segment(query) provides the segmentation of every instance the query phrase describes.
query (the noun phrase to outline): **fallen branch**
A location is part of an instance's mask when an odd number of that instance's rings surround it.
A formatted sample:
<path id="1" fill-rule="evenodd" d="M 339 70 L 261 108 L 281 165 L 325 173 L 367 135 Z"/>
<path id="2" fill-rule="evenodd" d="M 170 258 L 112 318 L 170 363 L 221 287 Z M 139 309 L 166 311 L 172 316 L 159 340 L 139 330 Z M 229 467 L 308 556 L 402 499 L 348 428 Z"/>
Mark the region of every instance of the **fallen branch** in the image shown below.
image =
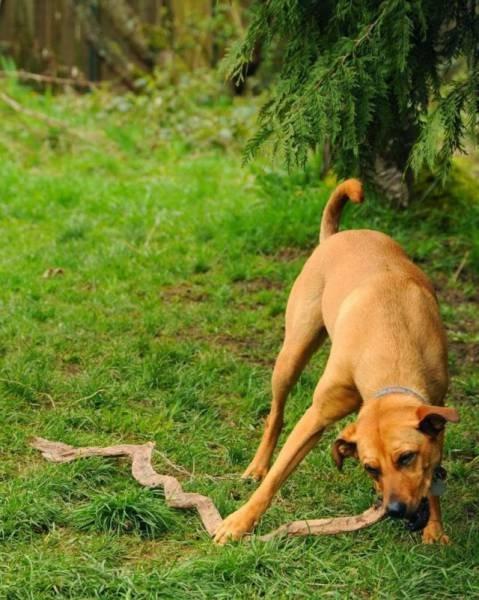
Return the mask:
<path id="1" fill-rule="evenodd" d="M 452 283 L 456 283 L 462 271 L 466 265 L 468 259 L 470 254 L 470 250 L 467 250 L 464 255 L 459 265 L 451 278 Z"/>
<path id="2" fill-rule="evenodd" d="M 64 122 L 57 119 L 52 118 L 45 115 L 37 112 L 25 107 L 15 100 L 15 99 L 3 92 L 0 92 L 0 99 L 8 106 L 13 110 L 18 113 L 23 114 L 29 117 L 42 121 L 51 127 L 60 128 L 64 128 L 65 126 Z"/>
<path id="3" fill-rule="evenodd" d="M 17 78 L 23 81 L 32 81 L 43 84 L 50 84 L 84 88 L 93 89 L 97 88 L 100 84 L 83 79 L 66 78 L 50 75 L 33 73 L 22 70 L 10 71 L 2 70 L 0 73 L 0 77 L 5 78 L 10 78 L 8 77 Z"/>
<path id="4" fill-rule="evenodd" d="M 127 444 L 104 447 L 81 447 L 77 448 L 60 442 L 54 442 L 38 437 L 32 440 L 31 445 L 40 451 L 46 460 L 59 463 L 70 462 L 76 459 L 93 456 L 115 457 L 126 456 L 130 457 L 132 462 L 132 475 L 141 485 L 152 488 L 163 487 L 167 505 L 174 508 L 185 509 L 196 508 L 207 533 L 212 536 L 222 522 L 222 518 L 211 498 L 195 493 L 184 492 L 180 483 L 175 477 L 171 476 L 158 474 L 152 466 L 152 456 L 155 444 L 151 442 L 141 445 L 131 445 Z M 375 507 L 371 507 L 360 515 L 313 520 L 295 521 L 284 525 L 266 535 L 260 536 L 259 540 L 266 541 L 281 536 L 330 535 L 345 532 L 355 531 L 373 524 L 380 520 L 384 515 L 384 509 Z"/>
<path id="5" fill-rule="evenodd" d="M 38 112 L 32 110 L 24 106 L 7 94 L 0 91 L 0 100 L 10 107 L 15 112 L 40 121 L 52 128 L 57 128 L 84 141 L 91 141 L 88 137 L 76 130 L 70 128 L 64 121 L 50 117 Z"/>

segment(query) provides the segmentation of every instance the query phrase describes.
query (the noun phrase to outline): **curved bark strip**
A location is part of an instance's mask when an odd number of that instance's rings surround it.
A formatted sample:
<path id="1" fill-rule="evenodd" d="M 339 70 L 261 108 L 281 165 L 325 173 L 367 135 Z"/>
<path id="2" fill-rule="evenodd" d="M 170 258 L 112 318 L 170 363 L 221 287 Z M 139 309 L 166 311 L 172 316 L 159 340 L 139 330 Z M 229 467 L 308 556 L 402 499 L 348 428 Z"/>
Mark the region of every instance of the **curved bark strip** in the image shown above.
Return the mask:
<path id="1" fill-rule="evenodd" d="M 36 436 L 31 442 L 31 446 L 40 451 L 46 460 L 59 463 L 70 462 L 76 459 L 93 456 L 114 457 L 128 456 L 132 462 L 132 475 L 141 485 L 152 488 L 163 487 L 167 505 L 174 508 L 183 509 L 196 509 L 208 534 L 212 536 L 222 521 L 222 517 L 211 499 L 200 494 L 184 492 L 179 481 L 173 476 L 157 474 L 152 465 L 152 457 L 155 444 L 151 442 L 141 445 L 125 444 L 106 447 L 75 447 L 59 442 L 53 442 Z M 269 533 L 258 538 L 262 541 L 267 541 L 276 537 L 283 536 L 329 535 L 358 530 L 373 524 L 380 520 L 385 515 L 382 508 L 371 507 L 360 515 L 324 519 L 295 521 L 288 523 Z"/>
<path id="2" fill-rule="evenodd" d="M 268 541 L 276 537 L 283 536 L 329 535 L 333 535 L 346 532 L 352 532 L 370 526 L 383 518 L 385 513 L 384 508 L 372 506 L 368 509 L 359 515 L 308 520 L 300 520 L 291 522 L 281 526 L 269 533 L 259 537 L 260 541 Z"/>
<path id="3" fill-rule="evenodd" d="M 52 462 L 70 462 L 78 458 L 94 456 L 114 457 L 127 456 L 131 458 L 132 464 L 132 475 L 141 485 L 152 488 L 163 487 L 167 505 L 176 508 L 196 508 L 207 532 L 212 535 L 222 521 L 221 516 L 210 498 L 196 493 L 188 493 L 184 492 L 180 483 L 175 477 L 157 474 L 152 465 L 152 458 L 154 443 L 150 442 L 143 445 L 131 445 L 127 444 L 104 447 L 82 447 L 76 448 L 66 444 L 51 441 L 38 437 L 33 439 L 31 445 L 42 452 L 45 459 Z"/>

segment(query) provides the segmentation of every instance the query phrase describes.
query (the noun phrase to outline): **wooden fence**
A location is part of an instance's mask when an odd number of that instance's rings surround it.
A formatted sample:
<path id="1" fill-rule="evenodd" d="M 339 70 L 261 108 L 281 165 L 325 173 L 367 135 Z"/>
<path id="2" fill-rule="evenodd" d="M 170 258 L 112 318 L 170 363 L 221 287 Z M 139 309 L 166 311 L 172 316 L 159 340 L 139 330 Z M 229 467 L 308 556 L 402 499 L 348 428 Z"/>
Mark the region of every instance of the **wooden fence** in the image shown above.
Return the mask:
<path id="1" fill-rule="evenodd" d="M 12 57 L 18 67 L 36 73 L 94 81 L 105 79 L 120 79 L 129 86 L 139 71 L 149 70 L 156 65 L 164 65 L 179 57 L 186 68 L 211 65 L 223 53 L 224 35 L 215 36 L 215 23 L 225 32 L 234 30 L 240 33 L 243 27 L 245 1 L 222 0 L 0 0 L 0 54 Z M 223 25 L 228 21 L 229 29 Z"/>

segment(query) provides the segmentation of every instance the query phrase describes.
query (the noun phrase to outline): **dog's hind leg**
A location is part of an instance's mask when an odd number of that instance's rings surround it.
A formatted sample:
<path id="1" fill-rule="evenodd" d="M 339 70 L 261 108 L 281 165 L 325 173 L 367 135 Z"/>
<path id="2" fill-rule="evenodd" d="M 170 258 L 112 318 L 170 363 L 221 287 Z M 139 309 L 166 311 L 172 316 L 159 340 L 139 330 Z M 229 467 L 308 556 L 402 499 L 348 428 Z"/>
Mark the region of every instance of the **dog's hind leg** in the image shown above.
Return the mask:
<path id="1" fill-rule="evenodd" d="M 311 315 L 287 315 L 287 323 L 284 343 L 276 361 L 272 377 L 272 401 L 270 411 L 265 423 L 262 439 L 255 455 L 242 477 L 247 478 L 262 479 L 268 471 L 273 453 L 282 429 L 284 409 L 288 394 L 312 355 L 324 341 L 327 335 L 322 323 L 320 315 L 316 314 L 313 322 Z"/>

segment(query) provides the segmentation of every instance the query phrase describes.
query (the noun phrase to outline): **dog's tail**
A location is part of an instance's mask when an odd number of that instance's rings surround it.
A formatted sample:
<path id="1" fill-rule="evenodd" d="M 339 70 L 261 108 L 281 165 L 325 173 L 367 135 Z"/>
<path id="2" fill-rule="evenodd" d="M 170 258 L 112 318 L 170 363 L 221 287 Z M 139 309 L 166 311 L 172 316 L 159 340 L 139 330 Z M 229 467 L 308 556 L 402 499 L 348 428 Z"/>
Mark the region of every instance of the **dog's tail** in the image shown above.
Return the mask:
<path id="1" fill-rule="evenodd" d="M 338 231 L 340 217 L 343 207 L 348 199 L 355 203 L 361 203 L 364 198 L 362 183 L 357 179 L 348 179 L 336 187 L 329 199 L 323 212 L 320 230 L 320 243 Z"/>

